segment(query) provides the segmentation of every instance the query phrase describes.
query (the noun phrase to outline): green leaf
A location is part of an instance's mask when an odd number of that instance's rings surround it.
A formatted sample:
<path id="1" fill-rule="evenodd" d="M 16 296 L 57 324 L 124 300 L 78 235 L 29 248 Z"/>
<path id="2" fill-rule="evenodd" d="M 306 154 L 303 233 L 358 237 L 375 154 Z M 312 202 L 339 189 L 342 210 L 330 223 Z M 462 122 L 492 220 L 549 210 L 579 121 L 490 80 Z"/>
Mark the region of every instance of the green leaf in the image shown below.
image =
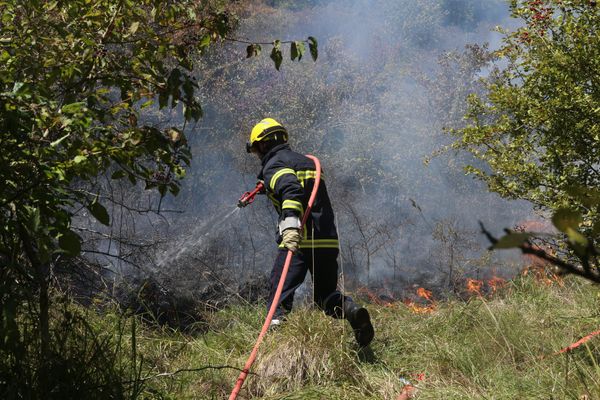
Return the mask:
<path id="1" fill-rule="evenodd" d="M 70 230 L 61 233 L 58 239 L 59 247 L 68 255 L 73 257 L 78 255 L 81 250 L 81 245 L 80 238 L 77 234 Z"/>
<path id="2" fill-rule="evenodd" d="M 22 82 L 15 82 L 13 86 L 13 93 L 17 94 L 18 93 L 26 92 L 29 86 L 26 84 Z"/>
<path id="3" fill-rule="evenodd" d="M 587 208 L 591 208 L 595 206 L 600 205 L 600 189 L 593 187 L 588 187 L 580 185 L 571 185 L 565 188 L 565 190 L 569 195 L 578 201 Z"/>
<path id="4" fill-rule="evenodd" d="M 172 182 L 174 183 L 169 184 L 169 191 L 175 196 L 177 196 L 178 195 L 180 191 L 180 187 L 178 183 L 176 182 Z"/>
<path id="5" fill-rule="evenodd" d="M 50 146 L 53 147 L 55 147 L 63 141 L 70 136 L 70 133 L 68 133 L 60 138 L 52 142 L 51 142 Z"/>
<path id="6" fill-rule="evenodd" d="M 210 35 L 204 35 L 201 39 L 198 44 L 200 48 L 208 47 L 210 45 L 211 41 Z"/>
<path id="7" fill-rule="evenodd" d="M 158 185 L 157 184 L 150 181 L 146 181 L 145 184 L 144 190 L 149 190 L 154 188 Z"/>
<path id="8" fill-rule="evenodd" d="M 80 111 L 86 106 L 86 102 L 76 102 L 69 104 L 65 105 L 61 108 L 61 112 L 65 114 L 74 114 Z"/>
<path id="9" fill-rule="evenodd" d="M 583 247 L 587 247 L 588 243 L 588 239 L 582 234 L 577 230 L 570 227 L 568 227 L 565 233 L 566 233 L 570 243 Z"/>
<path id="10" fill-rule="evenodd" d="M 491 248 L 494 249 L 502 249 L 517 248 L 524 244 L 530 237 L 534 236 L 534 233 L 518 232 L 511 232 L 498 240 Z"/>
<path id="11" fill-rule="evenodd" d="M 167 106 L 168 104 L 169 94 L 167 91 L 163 90 L 159 93 L 159 108 L 161 109 Z"/>
<path id="12" fill-rule="evenodd" d="M 254 57 L 259 55 L 262 49 L 260 45 L 258 44 L 249 44 L 251 45 L 247 46 L 247 58 Z"/>
<path id="13" fill-rule="evenodd" d="M 129 29 L 129 33 L 130 35 L 134 35 L 137 31 L 139 27 L 140 23 L 139 21 L 136 21 L 132 23 Z"/>
<path id="14" fill-rule="evenodd" d="M 152 100 L 149 100 L 143 103 L 140 107 L 140 109 L 143 109 L 148 107 L 154 104 L 154 100 L 150 99 Z"/>
<path id="15" fill-rule="evenodd" d="M 130 182 L 132 185 L 136 185 L 137 184 L 137 180 L 135 176 L 136 175 L 130 174 L 128 174 L 128 178 Z"/>
<path id="16" fill-rule="evenodd" d="M 184 105 L 183 109 L 184 113 L 184 117 L 188 122 L 191 118 L 192 119 L 197 122 L 203 115 L 203 111 L 201 106 L 198 102 L 194 101 L 194 102 L 188 105 Z"/>
<path id="17" fill-rule="evenodd" d="M 126 174 L 124 170 L 117 170 L 111 175 L 111 179 L 120 179 L 124 177 L 125 177 Z"/>
<path id="18" fill-rule="evenodd" d="M 101 223 L 107 226 L 108 226 L 110 222 L 110 218 L 106 208 L 96 201 L 93 201 L 88 207 L 88 209 L 95 218 Z"/>
<path id="19" fill-rule="evenodd" d="M 70 228 L 81 192 L 73 192 L 74 186 L 89 187 L 104 177 L 122 180 L 128 177 L 133 185 L 150 178 L 148 169 L 172 171 L 181 164 L 189 163 L 188 146 L 185 136 L 171 131 L 168 138 L 161 132 L 156 135 L 141 124 L 163 125 L 154 120 L 157 108 L 185 102 L 189 119 L 199 119 L 202 113 L 196 91 L 198 85 L 190 69 L 195 58 L 191 48 L 206 49 L 237 25 L 229 13 L 220 13 L 219 2 L 173 1 L 73 1 L 39 0 L 13 2 L 0 0 L 0 22 L 2 26 L 0 41 L 0 63 L 3 67 L 0 114 L 6 132 L 2 149 L 9 173 L 4 174 L 3 212 L 8 222 L 2 227 L 5 252 L 20 254 L 19 233 L 27 233 L 40 259 L 47 259 L 57 253 L 77 254 L 81 247 L 81 240 Z M 85 212 L 94 224 L 112 224 L 112 214 L 107 199 L 84 200 Z M 181 30 L 191 25 L 198 27 L 188 34 Z M 252 54 L 258 54 L 261 46 L 255 45 Z M 175 109 L 173 120 L 182 119 Z M 176 193 L 178 185 L 166 189 Z M 28 214 L 25 205 L 33 206 Z M 139 125 L 135 120 L 134 115 L 139 115 Z M 15 193 L 21 196 L 12 202 Z"/>
<path id="20" fill-rule="evenodd" d="M 229 14 L 226 12 L 221 12 L 219 13 L 218 13 L 215 20 L 216 24 L 217 34 L 218 32 L 219 36 L 224 37 L 230 30 L 231 25 L 230 23 Z"/>
<path id="21" fill-rule="evenodd" d="M 296 41 L 292 42 L 290 52 L 292 60 L 293 62 L 297 57 L 299 62 L 302 58 L 302 57 L 306 51 L 306 47 L 304 46 L 304 42 L 300 42 Z"/>
<path id="22" fill-rule="evenodd" d="M 300 61 L 305 51 L 305 47 L 304 42 L 295 41 L 291 43 L 291 60 L 294 61 L 297 57 L 298 61 Z"/>
<path id="23" fill-rule="evenodd" d="M 185 101 L 189 102 L 194 100 L 194 95 L 195 89 L 198 85 L 186 76 L 182 88 L 185 95 Z"/>
<path id="24" fill-rule="evenodd" d="M 592 233 L 595 235 L 600 235 L 600 220 L 596 220 L 598 221 L 595 221 L 592 227 Z"/>
<path id="25" fill-rule="evenodd" d="M 39 208 L 35 207 L 28 206 L 24 206 L 26 225 L 28 231 L 33 235 L 39 230 L 41 221 Z"/>
<path id="26" fill-rule="evenodd" d="M 309 49 L 310 53 L 313 60 L 314 61 L 316 61 L 318 56 L 318 44 L 316 38 L 310 36 L 308 37 Z"/>
<path id="27" fill-rule="evenodd" d="M 577 230 L 582 221 L 582 217 L 580 212 L 565 208 L 561 208 L 556 211 L 552 217 L 552 221 L 555 227 L 560 231 L 567 234 L 569 229 L 573 230 Z"/>
<path id="28" fill-rule="evenodd" d="M 184 56 L 178 60 L 180 65 L 188 71 L 192 72 L 194 68 L 194 64 L 192 59 Z"/>
<path id="29" fill-rule="evenodd" d="M 282 43 L 278 40 L 277 40 L 273 42 L 273 48 L 269 57 L 274 61 L 275 67 L 278 71 L 279 69 L 283 59 L 282 53 L 280 47 L 280 43 Z"/>

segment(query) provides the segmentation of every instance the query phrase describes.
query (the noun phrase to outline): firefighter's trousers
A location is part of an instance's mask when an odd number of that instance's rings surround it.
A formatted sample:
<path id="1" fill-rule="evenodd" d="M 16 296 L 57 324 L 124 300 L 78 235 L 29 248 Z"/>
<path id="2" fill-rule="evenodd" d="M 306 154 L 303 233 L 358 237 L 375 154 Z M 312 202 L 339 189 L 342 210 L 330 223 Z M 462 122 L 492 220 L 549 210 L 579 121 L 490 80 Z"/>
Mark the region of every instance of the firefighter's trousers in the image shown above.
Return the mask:
<path id="1" fill-rule="evenodd" d="M 338 308 L 341 300 L 350 303 L 352 299 L 337 292 L 338 268 L 337 258 L 339 249 L 301 249 L 293 255 L 283 288 L 278 307 L 274 315 L 276 319 L 284 317 L 287 312 L 291 311 L 293 304 L 295 291 L 304 281 L 307 271 L 311 273 L 314 290 L 314 303 L 329 315 L 337 318 L 341 317 Z M 271 285 L 267 308 L 270 309 L 282 272 L 287 254 L 287 249 L 279 249 L 271 274 Z M 339 299 L 339 301 L 329 301 L 328 298 L 333 299 Z"/>

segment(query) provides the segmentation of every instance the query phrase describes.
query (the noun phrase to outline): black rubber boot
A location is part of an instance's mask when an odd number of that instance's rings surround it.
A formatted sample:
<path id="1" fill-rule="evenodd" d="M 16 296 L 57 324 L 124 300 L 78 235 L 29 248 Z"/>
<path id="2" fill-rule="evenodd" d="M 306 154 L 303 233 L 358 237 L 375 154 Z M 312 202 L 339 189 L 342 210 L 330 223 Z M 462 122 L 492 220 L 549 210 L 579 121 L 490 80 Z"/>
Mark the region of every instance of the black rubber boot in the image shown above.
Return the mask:
<path id="1" fill-rule="evenodd" d="M 345 316 L 353 329 L 357 343 L 362 347 L 368 346 L 374 338 L 374 329 L 370 320 L 370 316 L 366 308 L 358 306 L 355 302 L 350 301 L 344 303 L 344 310 Z"/>

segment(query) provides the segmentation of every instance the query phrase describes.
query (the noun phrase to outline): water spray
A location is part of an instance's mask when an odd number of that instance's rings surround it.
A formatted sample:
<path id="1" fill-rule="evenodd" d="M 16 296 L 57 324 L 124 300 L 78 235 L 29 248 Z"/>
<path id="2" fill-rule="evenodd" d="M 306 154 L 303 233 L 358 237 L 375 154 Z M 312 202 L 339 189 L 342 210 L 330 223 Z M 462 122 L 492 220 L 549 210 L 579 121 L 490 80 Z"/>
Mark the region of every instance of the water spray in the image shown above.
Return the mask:
<path id="1" fill-rule="evenodd" d="M 187 234 L 183 239 L 176 243 L 164 252 L 161 257 L 157 259 L 158 266 L 160 267 L 167 263 L 173 263 L 178 260 L 187 253 L 194 252 L 202 245 L 204 241 L 212 235 L 215 235 L 226 229 L 227 225 L 224 223 L 240 210 L 237 206 L 230 210 L 224 210 L 211 217 L 198 225 Z"/>
<path id="2" fill-rule="evenodd" d="M 211 234 L 218 232 L 213 228 L 202 234 L 195 234 L 199 231 L 204 231 L 209 227 L 219 226 L 224 227 L 224 222 L 228 220 L 233 215 L 242 208 L 252 203 L 255 199 L 256 195 L 265 193 L 266 192 L 263 181 L 259 181 L 256 186 L 252 191 L 245 192 L 238 201 L 237 206 L 232 210 L 226 212 L 222 212 L 211 218 L 206 222 L 202 224 L 200 228 L 194 230 L 193 239 L 192 243 L 185 246 L 180 246 L 173 252 L 172 252 L 165 257 L 164 260 L 159 262 L 159 266 L 165 261 L 171 262 L 180 258 L 185 253 L 197 247 Z"/>

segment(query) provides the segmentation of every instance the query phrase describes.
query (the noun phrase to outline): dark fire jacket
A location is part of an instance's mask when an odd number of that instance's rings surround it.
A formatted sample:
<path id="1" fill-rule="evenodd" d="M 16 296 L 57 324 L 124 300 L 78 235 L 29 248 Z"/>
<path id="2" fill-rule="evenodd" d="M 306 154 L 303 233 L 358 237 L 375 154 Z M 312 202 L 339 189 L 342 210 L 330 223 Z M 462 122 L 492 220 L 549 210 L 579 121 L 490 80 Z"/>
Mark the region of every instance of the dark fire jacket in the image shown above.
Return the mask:
<path id="1" fill-rule="evenodd" d="M 262 159 L 262 169 L 257 178 L 264 181 L 267 195 L 279 214 L 279 222 L 290 216 L 295 216 L 302 220 L 304 212 L 307 206 L 315 181 L 316 171 L 314 162 L 307 157 L 291 150 L 288 144 L 281 144 L 270 150 Z M 323 177 L 321 172 L 321 179 L 316 197 L 310 214 L 303 230 L 303 239 L 300 245 L 300 249 L 315 248 L 339 248 L 338 236 L 334 221 L 334 215 Z M 281 237 L 278 232 L 278 243 L 281 243 Z"/>

